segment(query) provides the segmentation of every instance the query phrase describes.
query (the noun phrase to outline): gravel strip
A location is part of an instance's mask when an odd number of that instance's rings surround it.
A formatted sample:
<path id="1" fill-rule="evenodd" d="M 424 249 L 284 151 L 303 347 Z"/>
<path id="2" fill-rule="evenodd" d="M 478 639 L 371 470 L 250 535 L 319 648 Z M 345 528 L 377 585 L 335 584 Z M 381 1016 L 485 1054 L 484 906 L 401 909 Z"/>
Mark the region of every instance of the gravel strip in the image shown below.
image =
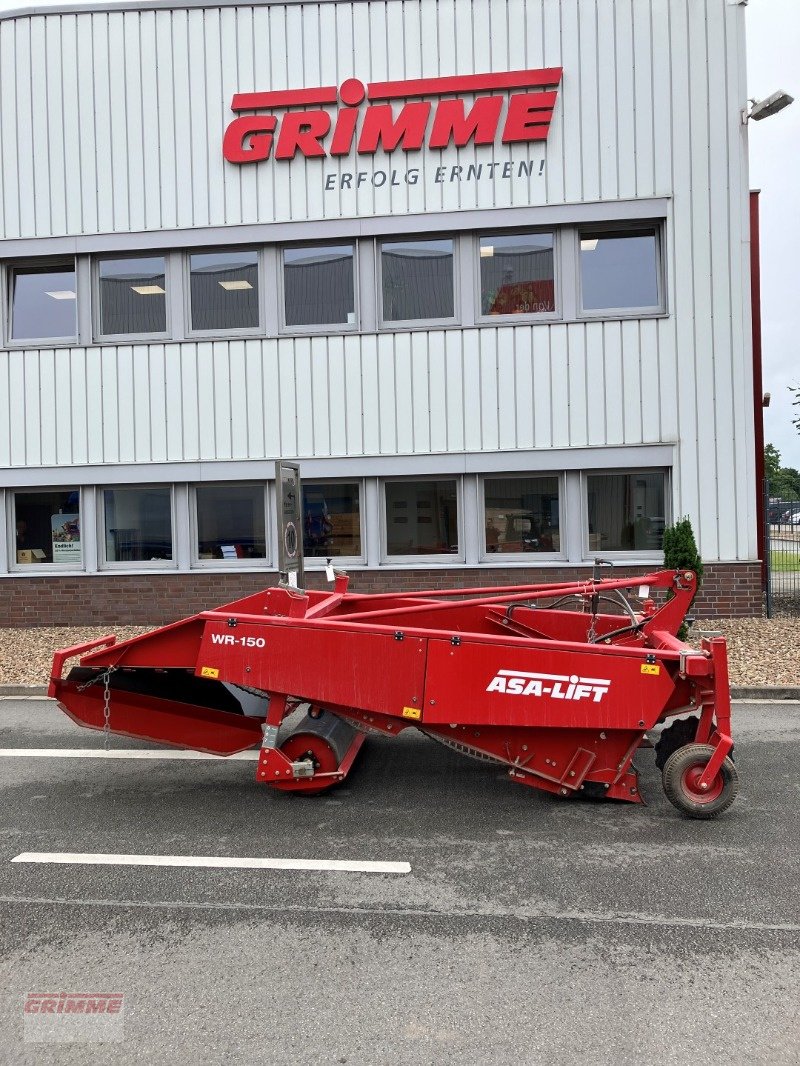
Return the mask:
<path id="1" fill-rule="evenodd" d="M 761 686 L 800 685 L 800 618 L 776 618 L 772 619 L 704 619 L 696 624 L 691 639 L 693 643 L 699 643 L 698 629 L 722 631 L 728 640 L 731 684 L 739 686 Z M 35 627 L 24 629 L 8 628 L 0 630 L 0 685 L 42 685 L 48 682 L 53 652 L 57 649 L 95 639 L 114 631 L 119 641 L 148 631 L 148 627 Z"/>

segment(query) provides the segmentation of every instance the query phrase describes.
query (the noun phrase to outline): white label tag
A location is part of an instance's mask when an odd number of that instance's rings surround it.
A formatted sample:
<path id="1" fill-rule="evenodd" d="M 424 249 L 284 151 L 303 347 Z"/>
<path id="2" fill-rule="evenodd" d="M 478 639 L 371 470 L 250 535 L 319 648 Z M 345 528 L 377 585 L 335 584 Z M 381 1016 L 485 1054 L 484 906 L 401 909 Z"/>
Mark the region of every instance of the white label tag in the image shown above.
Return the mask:
<path id="1" fill-rule="evenodd" d="M 325 569 L 326 577 L 328 582 L 334 582 L 335 578 L 334 569 L 332 565 L 327 565 Z"/>
<path id="2" fill-rule="evenodd" d="M 649 595 L 649 586 L 645 585 L 639 587 L 638 595 L 640 599 L 646 599 Z"/>
<path id="3" fill-rule="evenodd" d="M 288 583 L 290 587 L 297 588 L 298 586 L 298 579 L 296 571 L 288 571 Z"/>

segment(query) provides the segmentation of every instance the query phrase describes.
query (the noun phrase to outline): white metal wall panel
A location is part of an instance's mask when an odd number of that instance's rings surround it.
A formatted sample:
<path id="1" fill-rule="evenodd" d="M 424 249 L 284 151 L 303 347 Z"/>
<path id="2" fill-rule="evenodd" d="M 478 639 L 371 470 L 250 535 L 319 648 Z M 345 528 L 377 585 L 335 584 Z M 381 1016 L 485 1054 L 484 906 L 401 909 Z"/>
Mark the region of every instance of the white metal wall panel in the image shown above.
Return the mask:
<path id="1" fill-rule="evenodd" d="M 10 238 L 259 223 L 466 208 L 496 207 L 669 194 L 669 173 L 653 164 L 658 145 L 669 156 L 669 113 L 678 102 L 681 122 L 686 119 L 685 98 L 663 95 L 669 56 L 678 57 L 677 88 L 686 93 L 686 52 L 704 50 L 706 10 L 714 23 L 732 22 L 721 0 L 691 2 L 694 31 L 689 38 L 684 0 L 611 0 L 599 6 L 590 0 L 484 0 L 467 5 L 460 0 L 377 0 L 369 2 L 55 14 L 0 20 L 0 147 L 4 164 L 0 235 Z M 233 93 L 340 83 L 352 75 L 367 81 L 534 67 L 564 65 L 564 77 L 547 146 L 507 146 L 498 158 L 534 162 L 533 172 L 506 179 L 435 183 L 435 167 L 492 162 L 494 149 L 485 147 L 436 152 L 377 154 L 374 159 L 304 159 L 236 166 L 222 160 L 221 144 Z M 390 170 L 421 169 L 418 184 L 324 191 L 324 175 L 365 168 Z M 706 81 L 706 65 L 693 60 L 693 78 Z M 670 23 L 673 47 L 663 48 L 664 21 Z"/>
<path id="2" fill-rule="evenodd" d="M 668 316 L 657 320 L 561 324 L 389 334 L 2 352 L 0 359 L 0 467 L 262 458 L 280 455 L 419 455 L 449 451 L 601 446 L 677 441 L 673 510 L 694 516 L 707 558 L 749 558 L 755 552 L 750 346 L 746 137 L 737 116 L 746 99 L 742 7 L 715 0 L 444 0 L 372 0 L 364 2 L 39 15 L 0 22 L 0 239 L 46 238 L 365 216 L 668 196 L 672 200 L 665 234 Z M 332 84 L 354 75 L 366 81 L 554 65 L 565 67 L 547 146 L 410 153 L 234 166 L 222 161 L 221 144 L 233 93 Z M 435 183 L 435 167 L 484 163 L 501 157 L 535 162 L 532 175 L 505 179 Z M 420 168 L 418 184 L 324 191 L 325 173 Z"/>

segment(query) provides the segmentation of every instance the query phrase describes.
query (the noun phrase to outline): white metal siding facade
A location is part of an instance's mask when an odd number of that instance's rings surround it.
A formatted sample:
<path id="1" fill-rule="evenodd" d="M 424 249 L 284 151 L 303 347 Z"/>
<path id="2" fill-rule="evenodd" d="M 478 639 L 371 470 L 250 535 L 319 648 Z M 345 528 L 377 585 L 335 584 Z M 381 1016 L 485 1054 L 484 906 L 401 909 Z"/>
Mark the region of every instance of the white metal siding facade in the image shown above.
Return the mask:
<path id="1" fill-rule="evenodd" d="M 0 351 L 0 480 L 25 466 L 31 484 L 41 483 L 46 468 L 93 466 L 84 480 L 102 483 L 101 465 L 307 457 L 412 456 L 674 444 L 672 514 L 692 516 L 707 560 L 756 559 L 746 140 L 739 113 L 745 104 L 744 8 L 719 0 L 398 0 L 330 2 L 39 15 L 0 20 L 0 256 L 155 247 L 159 231 L 185 231 L 193 244 L 199 227 L 227 227 L 234 243 L 240 226 L 263 227 L 259 240 L 270 242 L 271 226 L 319 220 L 318 238 L 334 237 L 376 217 L 494 209 L 504 225 L 515 225 L 510 209 L 572 205 L 606 204 L 613 219 L 621 201 L 641 200 L 645 219 L 655 197 L 666 201 L 666 315 L 654 318 L 309 337 Z M 547 143 L 356 157 L 236 166 L 223 161 L 221 145 L 233 93 L 411 77 L 563 66 L 555 113 Z M 534 160 L 530 177 L 436 184 L 434 168 L 493 159 Z M 332 172 L 419 166 L 417 185 L 325 192 L 324 176 Z M 170 232 L 164 247 L 179 247 L 181 238 Z"/>

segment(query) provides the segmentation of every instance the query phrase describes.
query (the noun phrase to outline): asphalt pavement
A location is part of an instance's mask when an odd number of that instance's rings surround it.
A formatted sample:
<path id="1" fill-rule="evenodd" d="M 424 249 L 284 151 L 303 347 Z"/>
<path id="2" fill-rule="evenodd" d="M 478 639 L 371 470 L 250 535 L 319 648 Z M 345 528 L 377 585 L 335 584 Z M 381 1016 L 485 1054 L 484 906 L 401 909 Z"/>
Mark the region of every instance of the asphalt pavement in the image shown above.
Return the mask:
<path id="1" fill-rule="evenodd" d="M 666 801 L 650 750 L 637 757 L 647 807 L 558 799 L 513 783 L 494 765 L 468 760 L 410 730 L 398 738 L 369 738 L 343 788 L 314 799 L 275 793 L 255 783 L 253 762 L 0 756 L 0 1059 L 5 1063 L 543 1063 L 800 1063 L 800 704 L 736 704 L 734 718 L 740 793 L 733 807 L 714 823 L 686 820 Z M 28 993 L 120 993 L 124 996 L 123 1039 L 118 1044 L 26 1042 L 23 1006 Z M 408 862 L 408 874 L 11 862 L 23 852 L 269 858 Z M 102 749 L 102 737 L 73 725 L 46 699 L 0 700 L 0 749 Z M 112 737 L 113 750 L 146 747 Z"/>

